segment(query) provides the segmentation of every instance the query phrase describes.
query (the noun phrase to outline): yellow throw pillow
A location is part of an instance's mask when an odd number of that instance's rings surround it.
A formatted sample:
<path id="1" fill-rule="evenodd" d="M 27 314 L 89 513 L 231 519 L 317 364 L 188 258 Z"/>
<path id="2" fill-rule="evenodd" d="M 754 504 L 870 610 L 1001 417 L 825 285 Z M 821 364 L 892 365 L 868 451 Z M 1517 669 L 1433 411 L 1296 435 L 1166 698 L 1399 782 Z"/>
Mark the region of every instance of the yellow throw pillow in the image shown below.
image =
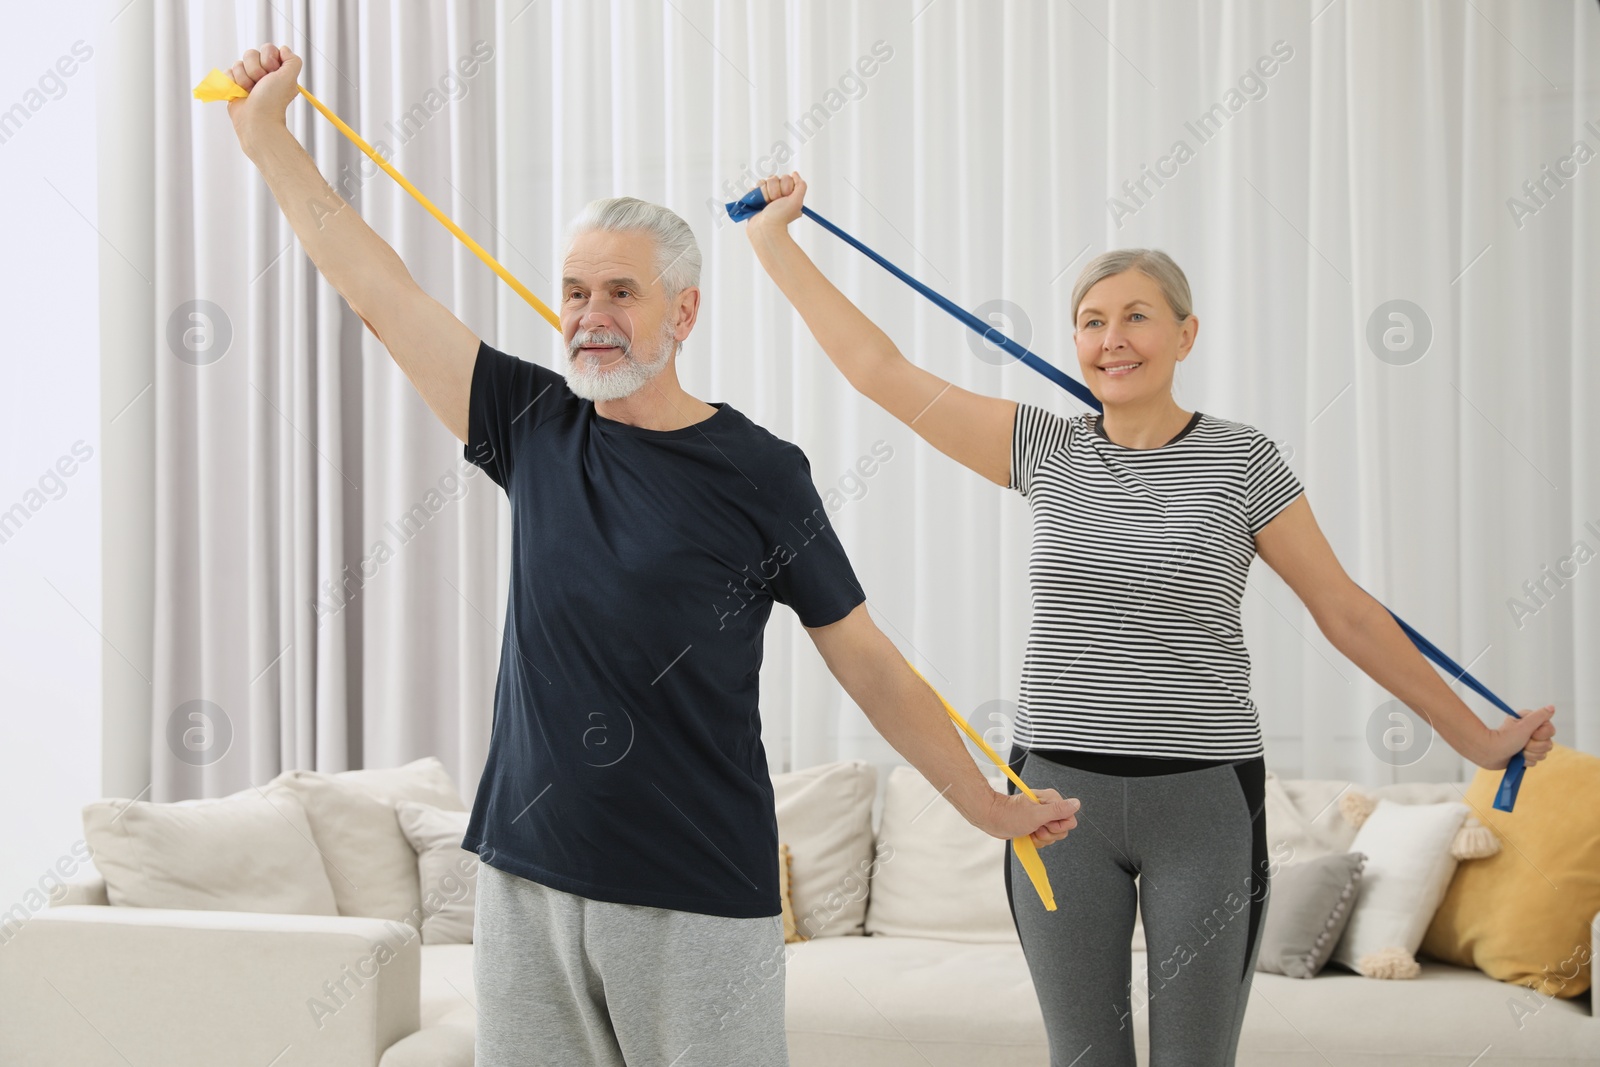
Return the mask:
<path id="1" fill-rule="evenodd" d="M 785 943 L 794 943 L 804 940 L 797 931 L 790 893 L 790 870 L 791 856 L 787 843 L 780 843 L 779 862 L 780 893 L 784 939 Z"/>
<path id="2" fill-rule="evenodd" d="M 1513 813 L 1500 812 L 1491 806 L 1503 772 L 1480 769 L 1464 796 L 1476 816 L 1507 845 L 1496 854 L 1460 866 L 1425 935 L 1420 951 L 1442 961 L 1479 969 L 1495 979 L 1531 987 L 1543 995 L 1572 999 L 1591 988 L 1591 921 L 1600 910 L 1600 758 L 1557 744 L 1547 758 L 1527 770 Z"/>

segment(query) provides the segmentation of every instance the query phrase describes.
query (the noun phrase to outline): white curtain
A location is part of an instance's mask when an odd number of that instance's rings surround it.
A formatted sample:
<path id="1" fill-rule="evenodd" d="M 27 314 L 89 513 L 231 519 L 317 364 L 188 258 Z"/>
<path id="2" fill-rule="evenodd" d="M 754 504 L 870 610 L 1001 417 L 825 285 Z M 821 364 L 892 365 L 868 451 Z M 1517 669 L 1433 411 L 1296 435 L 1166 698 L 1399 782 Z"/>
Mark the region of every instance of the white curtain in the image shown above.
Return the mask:
<path id="1" fill-rule="evenodd" d="M 962 712 L 1004 742 L 1028 627 L 1026 504 L 936 453 L 845 385 L 759 268 L 741 230 L 717 211 L 760 171 L 801 169 L 813 207 L 964 307 L 994 309 L 1034 349 L 1075 374 L 1069 300 L 1076 273 L 1098 252 L 1131 245 L 1163 248 L 1187 270 L 1202 328 L 1178 385 L 1182 405 L 1259 427 L 1283 445 L 1338 556 L 1353 577 L 1518 707 L 1557 703 L 1558 741 L 1600 753 L 1600 433 L 1597 372 L 1580 345 L 1599 333 L 1600 12 L 1591 0 L 1004 3 L 488 0 L 420 5 L 159 1 L 150 27 L 155 99 L 129 93 L 115 122 L 150 126 L 155 169 L 130 169 L 155 217 L 154 336 L 127 343 L 108 322 L 105 358 L 151 360 L 154 492 L 144 539 L 107 528 L 108 568 L 150 569 L 151 680 L 108 693 L 108 713 L 138 717 L 149 751 L 119 755 L 130 780 L 146 758 L 155 800 L 241 789 L 291 765 L 331 770 L 439 755 L 471 797 L 486 751 L 508 576 L 508 511 L 498 488 L 461 463 L 459 446 L 306 258 L 237 144 L 222 105 L 198 105 L 187 91 L 207 71 L 268 40 L 290 42 L 308 62 L 301 80 L 539 295 L 553 296 L 562 223 L 590 198 L 629 193 L 674 207 L 694 226 L 705 256 L 703 315 L 679 362 L 690 392 L 733 405 L 804 448 L 880 624 Z M 1269 766 L 1288 776 L 1454 778 L 1471 769 L 1442 745 L 1396 769 L 1369 751 L 1368 724 L 1387 697 L 1328 645 L 1285 584 L 1258 563 L 1244 607 Z M 550 327 L 303 101 L 288 120 L 331 182 L 396 249 L 425 288 L 498 348 L 555 366 Z M 1024 366 L 1001 366 L 966 330 L 808 221 L 795 228 L 820 266 L 918 362 L 966 387 L 1075 412 L 1075 402 Z M 779 608 L 769 629 L 762 695 L 768 757 L 775 771 L 839 758 L 898 759 L 829 676 L 792 615 Z M 222 309 L 232 347 L 208 362 L 203 308 L 187 360 L 169 342 L 174 314 L 195 299 Z M 226 718 L 232 749 L 215 759 L 171 739 L 196 706 Z M 1468 696 L 1491 726 L 1502 715 Z"/>

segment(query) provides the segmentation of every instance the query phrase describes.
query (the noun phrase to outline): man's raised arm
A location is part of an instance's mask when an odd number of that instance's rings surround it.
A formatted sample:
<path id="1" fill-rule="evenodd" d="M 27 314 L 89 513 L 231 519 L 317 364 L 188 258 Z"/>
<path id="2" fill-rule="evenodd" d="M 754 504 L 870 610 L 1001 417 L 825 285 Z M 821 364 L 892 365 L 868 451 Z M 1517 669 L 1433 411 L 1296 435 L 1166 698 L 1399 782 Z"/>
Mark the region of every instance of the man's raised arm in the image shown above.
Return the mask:
<path id="1" fill-rule="evenodd" d="M 284 112 L 295 97 L 302 60 L 288 49 L 269 44 L 245 52 L 229 73 L 250 95 L 227 103 L 244 154 L 258 167 L 305 251 L 321 273 L 381 341 L 435 414 L 459 440 L 467 441 L 471 376 L 479 345 L 478 337 L 445 307 L 422 290 L 395 251 L 326 182 L 307 152 L 287 129 Z"/>

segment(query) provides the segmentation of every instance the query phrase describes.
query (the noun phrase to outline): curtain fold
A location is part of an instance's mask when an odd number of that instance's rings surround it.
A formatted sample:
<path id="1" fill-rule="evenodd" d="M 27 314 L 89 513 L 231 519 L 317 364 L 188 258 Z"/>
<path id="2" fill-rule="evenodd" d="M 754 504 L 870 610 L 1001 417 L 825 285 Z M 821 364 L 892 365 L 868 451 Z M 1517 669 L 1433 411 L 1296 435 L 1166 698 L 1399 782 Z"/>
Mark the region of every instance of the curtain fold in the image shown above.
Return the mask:
<path id="1" fill-rule="evenodd" d="M 704 255 L 701 317 L 679 360 L 686 389 L 733 406 L 802 447 L 883 630 L 996 743 L 1010 732 L 1027 629 L 1028 512 L 1020 498 L 957 466 L 847 387 L 758 266 L 741 229 L 719 211 L 760 173 L 801 169 L 815 209 L 1076 375 L 1069 302 L 1078 270 L 1110 247 L 1161 247 L 1188 272 L 1202 329 L 1177 384 L 1183 406 L 1259 427 L 1281 445 L 1348 573 L 1518 707 L 1557 703 L 1558 741 L 1600 752 L 1600 440 L 1597 372 L 1579 347 L 1598 332 L 1596 215 L 1600 146 L 1600 14 L 1590 0 L 1217 2 L 1176 9 L 1153 0 L 1052 3 L 465 0 L 435 4 L 159 0 L 153 22 L 154 100 L 130 94 L 112 106 L 154 113 L 154 436 L 141 460 L 154 472 L 153 552 L 107 528 L 107 565 L 155 581 L 107 583 L 139 603 L 154 633 L 149 689 L 114 700 L 148 741 L 155 801 L 230 793 L 292 766 L 336 770 L 439 756 L 470 798 L 486 754 L 509 571 L 507 504 L 302 252 L 219 106 L 192 101 L 191 85 L 266 40 L 289 41 L 307 61 L 301 80 L 533 290 L 553 303 L 565 222 L 589 199 L 626 193 L 672 206 L 694 227 Z M 1245 595 L 1246 635 L 1271 766 L 1285 774 L 1367 780 L 1458 777 L 1471 769 L 1441 743 L 1405 766 L 1377 759 L 1368 736 L 1388 697 L 1329 645 L 1286 584 L 1258 563 Z M 330 183 L 394 247 L 422 287 L 498 348 L 556 367 L 560 351 L 550 327 L 304 102 L 287 119 Z M 840 242 L 801 220 L 795 232 L 820 265 L 914 360 L 964 387 L 1077 413 L 1074 400 L 983 344 Z M 841 758 L 899 761 L 831 678 L 792 615 L 779 607 L 767 634 L 762 694 L 768 761 L 775 771 Z M 1500 713 L 1468 697 L 1491 726 Z"/>

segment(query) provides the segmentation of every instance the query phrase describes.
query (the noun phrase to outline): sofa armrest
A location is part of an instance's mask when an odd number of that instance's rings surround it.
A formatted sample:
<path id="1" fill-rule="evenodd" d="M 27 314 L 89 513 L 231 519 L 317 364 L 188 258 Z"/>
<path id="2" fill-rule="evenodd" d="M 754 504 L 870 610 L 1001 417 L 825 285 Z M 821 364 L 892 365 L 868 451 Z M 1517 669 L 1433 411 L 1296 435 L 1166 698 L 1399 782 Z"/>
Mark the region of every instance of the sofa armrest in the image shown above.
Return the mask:
<path id="1" fill-rule="evenodd" d="M 43 911 L 22 924 L 0 949 L 0 998 L 8 1021 L 0 1031 L 0 1062 L 55 1067 L 125 1067 L 129 1063 L 190 1067 L 214 1067 L 218 1064 L 293 1064 L 297 1067 L 374 1067 L 388 1046 L 419 1029 L 421 941 L 409 925 L 370 918 L 67 905 Z"/>
<path id="2" fill-rule="evenodd" d="M 57 907 L 73 905 L 90 905 L 109 906 L 107 887 L 103 878 L 96 872 L 90 870 L 82 879 L 65 883 L 63 891 L 50 897 L 48 903 L 49 907 Z"/>
<path id="3" fill-rule="evenodd" d="M 1600 990 L 1597 986 L 1595 979 L 1600 972 L 1600 912 L 1591 921 L 1591 953 L 1589 959 L 1590 973 L 1591 977 L 1590 994 L 1591 1016 L 1600 1020 Z"/>

